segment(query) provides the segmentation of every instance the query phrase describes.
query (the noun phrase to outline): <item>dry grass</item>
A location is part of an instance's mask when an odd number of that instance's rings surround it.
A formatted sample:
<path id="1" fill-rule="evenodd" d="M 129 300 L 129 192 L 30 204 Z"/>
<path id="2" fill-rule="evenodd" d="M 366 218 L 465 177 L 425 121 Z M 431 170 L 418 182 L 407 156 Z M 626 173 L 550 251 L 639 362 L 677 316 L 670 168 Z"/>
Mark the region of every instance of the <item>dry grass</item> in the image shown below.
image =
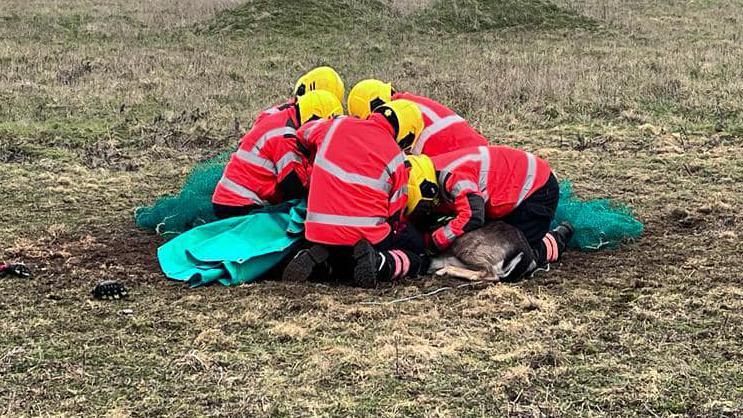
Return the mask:
<path id="1" fill-rule="evenodd" d="M 391 30 L 386 36 L 361 36 L 349 30 L 332 30 L 315 40 L 261 33 L 249 36 L 209 35 L 197 30 L 230 2 L 120 1 L 9 1 L 0 10 L 0 259 L 29 261 L 37 276 L 32 281 L 0 280 L 0 415 L 60 415 L 453 416 L 605 416 L 660 415 L 734 416 L 742 414 L 743 295 L 737 266 L 743 220 L 743 140 L 743 49 L 740 42 L 741 2 L 560 1 L 560 5 L 598 20 L 599 29 L 505 30 L 451 35 Z M 379 306 L 359 303 L 391 300 L 448 285 L 434 278 L 372 291 L 320 285 L 292 285 L 269 281 L 235 288 L 184 289 L 161 278 L 154 257 L 159 238 L 131 227 L 131 209 L 175 189 L 193 162 L 231 146 L 258 110 L 283 98 L 299 72 L 326 62 L 339 68 L 348 83 L 373 75 L 450 103 L 496 141 L 525 147 L 547 158 L 583 195 L 611 197 L 632 205 L 648 226 L 644 239 L 616 251 L 588 254 L 574 253 L 553 271 L 520 285 L 466 288 L 407 303 Z M 89 290 L 96 281 L 116 277 L 132 288 L 132 301 L 105 304 L 89 300 Z M 399 1 L 394 12 L 415 15 L 426 3 Z"/>
<path id="2" fill-rule="evenodd" d="M 401 14 L 405 16 L 409 16 L 416 12 L 420 11 L 420 10 L 432 7 L 434 3 L 434 0 L 391 0 L 391 6 L 394 11 Z"/>

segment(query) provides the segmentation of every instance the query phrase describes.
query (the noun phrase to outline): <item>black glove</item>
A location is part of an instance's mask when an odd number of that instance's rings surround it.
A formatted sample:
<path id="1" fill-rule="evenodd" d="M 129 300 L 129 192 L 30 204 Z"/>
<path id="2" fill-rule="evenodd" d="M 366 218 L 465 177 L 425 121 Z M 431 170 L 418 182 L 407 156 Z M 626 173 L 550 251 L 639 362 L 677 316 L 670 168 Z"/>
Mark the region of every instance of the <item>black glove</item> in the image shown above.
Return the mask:
<path id="1" fill-rule="evenodd" d="M 8 264 L 0 265 L 0 277 L 10 276 L 14 276 L 24 278 L 28 278 L 31 276 L 31 272 L 28 267 L 23 264 Z"/>
<path id="2" fill-rule="evenodd" d="M 113 300 L 126 298 L 128 296 L 128 292 L 126 288 L 118 282 L 111 280 L 99 283 L 91 292 L 94 298 L 98 299 L 109 300 Z"/>

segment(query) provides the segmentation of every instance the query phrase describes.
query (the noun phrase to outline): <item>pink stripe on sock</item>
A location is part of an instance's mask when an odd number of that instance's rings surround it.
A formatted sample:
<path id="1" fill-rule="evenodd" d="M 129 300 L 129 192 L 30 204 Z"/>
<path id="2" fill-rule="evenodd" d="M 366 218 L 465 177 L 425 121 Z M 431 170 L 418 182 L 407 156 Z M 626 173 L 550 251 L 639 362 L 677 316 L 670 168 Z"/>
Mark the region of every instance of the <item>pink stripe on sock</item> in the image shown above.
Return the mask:
<path id="1" fill-rule="evenodd" d="M 410 260 L 406 253 L 404 251 L 400 250 L 395 250 L 394 252 L 399 256 L 402 262 L 402 269 L 400 277 L 403 277 L 407 275 L 410 269 Z"/>
<path id="2" fill-rule="evenodd" d="M 552 248 L 547 235 L 543 238 L 543 244 L 545 248 L 546 251 L 545 256 L 546 261 L 549 262 L 552 256 Z"/>
<path id="3" fill-rule="evenodd" d="M 393 279 L 397 278 L 401 274 L 402 266 L 402 262 L 399 258 L 399 256 L 394 252 L 396 251 L 388 251 L 388 254 L 392 256 L 395 267 L 395 269 L 393 273 L 391 278 Z"/>
<path id="4" fill-rule="evenodd" d="M 555 239 L 552 235 L 548 233 L 548 234 L 545 235 L 545 240 L 546 238 L 548 245 L 549 243 L 550 250 L 548 253 L 548 262 L 552 262 L 556 261 L 559 255 L 559 253 L 557 243 Z"/>

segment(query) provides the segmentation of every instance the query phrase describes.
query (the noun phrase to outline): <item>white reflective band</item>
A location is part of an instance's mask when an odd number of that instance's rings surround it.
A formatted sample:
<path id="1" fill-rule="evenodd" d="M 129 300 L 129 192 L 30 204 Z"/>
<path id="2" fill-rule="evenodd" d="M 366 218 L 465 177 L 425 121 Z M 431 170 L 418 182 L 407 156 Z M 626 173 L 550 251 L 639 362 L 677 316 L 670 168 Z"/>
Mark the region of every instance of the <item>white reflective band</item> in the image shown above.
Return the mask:
<path id="1" fill-rule="evenodd" d="M 385 168 L 386 177 L 385 181 L 393 176 L 393 174 L 397 171 L 399 167 L 405 163 L 405 159 L 404 155 L 401 151 L 389 162 Z"/>
<path id="2" fill-rule="evenodd" d="M 431 109 L 428 107 L 422 104 L 418 103 L 416 103 L 419 108 L 423 114 L 429 118 L 432 122 L 436 122 L 437 120 L 441 119 L 441 117 Z"/>
<path id="3" fill-rule="evenodd" d="M 267 205 L 267 202 L 263 200 L 254 192 L 246 188 L 223 176 L 219 183 L 223 186 L 228 190 L 238 195 L 243 198 L 249 199 L 257 204 L 262 205 Z"/>
<path id="4" fill-rule="evenodd" d="M 388 182 L 390 175 L 387 170 L 394 165 L 396 171 L 398 164 L 404 164 L 404 158 L 402 153 L 396 155 L 381 174 L 379 178 L 374 178 L 359 174 L 348 172 L 334 163 L 325 158 L 325 154 L 332 139 L 335 131 L 343 119 L 339 118 L 334 120 L 331 126 L 327 132 L 315 159 L 315 166 L 320 167 L 334 176 L 347 183 L 359 184 L 377 190 L 387 193 L 391 190 L 391 186 Z"/>
<path id="5" fill-rule="evenodd" d="M 484 146 L 478 147 L 480 155 L 480 160 L 479 185 L 479 189 L 484 195 L 485 200 L 489 199 L 488 198 L 488 177 L 490 169 L 490 155 L 488 147 Z"/>
<path id="6" fill-rule="evenodd" d="M 480 161 L 481 155 L 479 154 L 467 154 L 460 157 L 448 164 L 441 172 L 450 172 L 456 168 L 464 163 L 471 162 Z"/>
<path id="7" fill-rule="evenodd" d="M 362 217 L 325 214 L 313 212 L 308 212 L 307 214 L 306 221 L 339 226 L 355 226 L 359 227 L 374 226 L 380 225 L 386 222 L 386 218 L 376 217 Z"/>
<path id="8" fill-rule="evenodd" d="M 283 157 L 280 158 L 276 165 L 276 170 L 277 174 L 284 170 L 290 163 L 295 162 L 301 163 L 301 159 L 298 155 L 291 151 L 286 153 Z"/>
<path id="9" fill-rule="evenodd" d="M 444 236 L 450 241 L 456 239 L 456 236 L 451 229 L 450 223 L 448 223 L 444 226 L 443 230 Z"/>
<path id="10" fill-rule="evenodd" d="M 338 118 L 334 119 L 323 140 L 321 144 L 320 148 L 317 153 L 316 160 L 324 160 L 324 156 L 330 141 L 335 131 L 342 121 L 344 119 Z"/>
<path id="11" fill-rule="evenodd" d="M 466 121 L 460 116 L 455 114 L 434 121 L 431 125 L 425 128 L 416 142 L 412 152 L 415 156 L 421 154 L 426 142 L 427 142 L 430 137 L 455 124 Z"/>
<path id="12" fill-rule="evenodd" d="M 291 127 L 280 127 L 282 128 L 277 128 L 269 131 L 264 134 L 256 143 L 253 150 L 254 151 L 260 150 L 268 140 L 274 137 L 289 135 L 296 135 L 296 130 Z"/>
<path id="13" fill-rule="evenodd" d="M 473 162 L 480 161 L 482 155 L 478 154 L 467 154 L 458 158 L 450 163 L 439 172 L 439 183 L 443 186 L 447 176 L 455 169 L 461 165 L 467 162 Z"/>
<path id="14" fill-rule="evenodd" d="M 317 121 L 312 121 L 310 126 L 307 127 L 303 133 L 304 133 L 303 137 L 306 141 L 312 133 L 320 124 L 320 123 L 325 120 L 315 120 Z"/>
<path id="15" fill-rule="evenodd" d="M 475 192 L 479 191 L 478 186 L 474 182 L 467 180 L 461 180 L 454 184 L 451 191 L 451 194 L 454 198 L 466 190 L 471 190 Z"/>
<path id="16" fill-rule="evenodd" d="M 533 186 L 535 180 L 536 170 L 536 159 L 534 155 L 530 153 L 526 153 L 527 155 L 528 165 L 525 179 L 520 193 L 517 201 L 516 206 L 520 205 L 526 196 Z"/>
<path id="17" fill-rule="evenodd" d="M 235 154 L 240 160 L 244 161 L 253 165 L 259 166 L 267 169 L 275 174 L 276 173 L 276 169 L 275 165 L 271 161 L 260 156 L 255 153 L 247 151 L 243 149 L 239 149 Z"/>
<path id="18" fill-rule="evenodd" d="M 277 174 L 277 168 L 273 162 L 260 156 L 259 153 L 261 149 L 269 139 L 280 136 L 289 135 L 296 135 L 296 130 L 291 127 L 281 127 L 269 131 L 262 135 L 250 151 L 239 149 L 236 153 L 237 157 L 244 161 L 257 166 L 263 167 L 271 171 L 275 174 Z"/>
<path id="19" fill-rule="evenodd" d="M 362 175 L 354 173 L 350 173 L 326 159 L 316 160 L 315 165 L 322 168 L 334 176 L 347 183 L 350 183 L 362 185 L 388 193 L 391 189 L 391 185 L 384 179 L 375 179 Z"/>
<path id="20" fill-rule="evenodd" d="M 403 196 L 407 195 L 408 189 L 407 185 L 405 185 L 401 187 L 401 188 L 394 192 L 390 198 L 390 202 L 395 202 L 401 198 Z"/>
<path id="21" fill-rule="evenodd" d="M 265 110 L 264 113 L 270 115 L 278 113 L 280 111 L 278 107 L 279 106 L 277 106 Z"/>

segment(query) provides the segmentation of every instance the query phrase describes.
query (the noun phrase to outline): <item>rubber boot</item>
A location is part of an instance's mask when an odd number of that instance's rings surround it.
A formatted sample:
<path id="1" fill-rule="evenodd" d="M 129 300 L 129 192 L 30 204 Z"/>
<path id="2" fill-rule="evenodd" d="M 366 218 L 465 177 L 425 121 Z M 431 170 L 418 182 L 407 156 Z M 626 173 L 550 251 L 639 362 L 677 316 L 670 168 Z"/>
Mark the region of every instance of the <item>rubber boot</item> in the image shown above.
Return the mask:
<path id="1" fill-rule="evenodd" d="M 543 269 L 547 268 L 550 263 L 558 261 L 567 248 L 568 244 L 574 233 L 574 229 L 571 224 L 567 222 L 563 222 L 551 231 L 547 233 L 538 247 L 534 248 L 535 256 L 537 263 L 535 270 Z"/>
<path id="2" fill-rule="evenodd" d="M 354 259 L 355 263 L 354 272 L 354 280 L 355 284 L 361 287 L 371 288 L 376 286 L 378 282 L 387 282 L 406 277 L 413 277 L 419 275 L 426 263 L 423 258 L 409 251 L 399 249 L 379 252 L 373 246 L 368 240 L 361 240 L 354 248 Z"/>
<path id="3" fill-rule="evenodd" d="M 329 254 L 328 250 L 322 245 L 316 244 L 309 248 L 299 251 L 293 259 L 289 263 L 284 270 L 282 277 L 283 281 L 298 282 L 305 282 L 312 277 L 322 274 L 328 276 L 330 275 L 330 267 L 328 262 Z"/>

